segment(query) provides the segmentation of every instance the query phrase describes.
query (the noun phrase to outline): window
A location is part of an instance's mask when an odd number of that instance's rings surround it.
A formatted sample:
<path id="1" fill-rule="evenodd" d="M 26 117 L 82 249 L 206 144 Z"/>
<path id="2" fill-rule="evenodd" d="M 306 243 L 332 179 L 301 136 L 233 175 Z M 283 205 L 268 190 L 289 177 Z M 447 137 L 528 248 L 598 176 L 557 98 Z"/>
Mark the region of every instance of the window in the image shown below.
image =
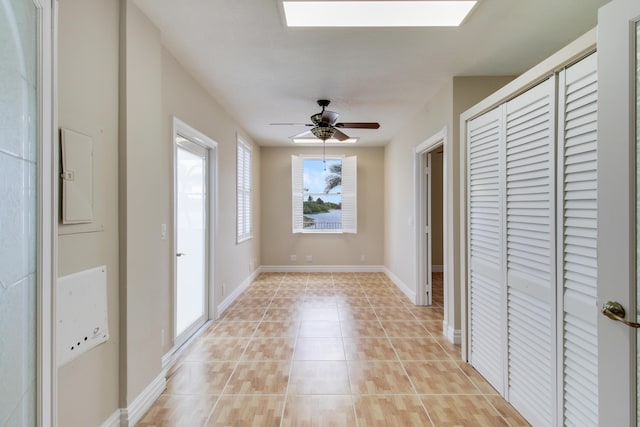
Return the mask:
<path id="1" fill-rule="evenodd" d="M 357 233 L 356 167 L 356 157 L 330 157 L 325 161 L 317 157 L 303 157 L 293 155 L 292 160 L 292 223 L 293 233 Z"/>
<path id="2" fill-rule="evenodd" d="M 239 138 L 237 141 L 237 243 L 239 243 L 252 238 L 252 188 L 251 173 L 252 167 L 251 156 L 252 158 L 251 148 Z"/>

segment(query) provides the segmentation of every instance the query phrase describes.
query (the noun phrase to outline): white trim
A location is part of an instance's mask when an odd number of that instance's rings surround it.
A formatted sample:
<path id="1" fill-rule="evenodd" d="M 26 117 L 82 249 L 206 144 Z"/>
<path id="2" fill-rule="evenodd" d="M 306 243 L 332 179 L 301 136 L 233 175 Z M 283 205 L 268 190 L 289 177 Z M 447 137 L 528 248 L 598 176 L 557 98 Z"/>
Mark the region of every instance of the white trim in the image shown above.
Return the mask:
<path id="1" fill-rule="evenodd" d="M 589 53 L 594 51 L 596 46 L 596 37 L 597 29 L 594 28 L 546 59 L 530 69 L 503 87 L 461 114 L 460 120 L 461 122 L 467 121 L 509 100 L 531 88 L 550 76 L 555 74 L 560 71 L 568 65 L 584 57 Z"/>
<path id="2" fill-rule="evenodd" d="M 384 266 L 384 272 L 397 287 L 415 304 L 416 300 L 415 288 L 413 289 L 409 286 L 404 283 L 401 279 L 388 269 Z"/>
<path id="3" fill-rule="evenodd" d="M 276 265 L 269 265 L 260 267 L 260 272 L 387 272 L 383 265 L 368 265 L 364 266 L 360 265 L 327 265 L 305 266 L 296 266 L 284 265 L 280 266 Z"/>
<path id="4" fill-rule="evenodd" d="M 161 360 L 163 372 L 168 372 L 175 364 L 184 351 L 194 342 L 196 338 L 202 334 L 213 322 L 211 319 L 204 324 L 193 334 L 189 338 L 185 343 L 179 346 L 173 346 L 168 352 L 163 355 Z"/>
<path id="5" fill-rule="evenodd" d="M 119 409 L 110 415 L 101 425 L 101 427 L 121 427 L 121 410 Z"/>
<path id="6" fill-rule="evenodd" d="M 120 425 L 125 426 L 133 426 L 140 420 L 153 404 L 160 396 L 166 388 L 166 371 L 163 370 L 138 396 L 127 408 L 121 408 L 120 413 Z"/>
<path id="7" fill-rule="evenodd" d="M 415 234 L 416 260 L 415 264 L 416 272 L 415 292 L 416 298 L 415 303 L 419 305 L 428 304 L 425 300 L 426 292 L 426 278 L 427 272 L 423 260 L 427 249 L 421 224 L 426 224 L 426 206 L 424 182 L 422 171 L 426 165 L 423 158 L 424 154 L 428 153 L 441 146 L 443 150 L 442 166 L 443 170 L 443 253 L 445 266 L 454 266 L 453 251 L 453 227 L 454 221 L 453 200 L 448 188 L 453 188 L 453 169 L 447 165 L 451 149 L 451 141 L 448 135 L 448 128 L 445 126 L 438 132 L 417 146 L 414 151 L 414 209 L 416 221 Z M 448 271 L 444 275 L 443 289 L 444 295 L 444 316 L 446 320 L 450 316 L 455 316 L 455 313 L 449 313 L 447 299 L 454 294 L 447 289 L 450 283 L 453 287 L 452 272 Z M 437 270 L 432 265 L 432 272 Z"/>
<path id="8" fill-rule="evenodd" d="M 449 325 L 447 322 L 443 321 L 443 336 L 450 342 L 454 344 L 461 344 L 462 336 L 462 329 L 454 329 L 453 325 Z"/>
<path id="9" fill-rule="evenodd" d="M 444 272 L 444 265 L 433 265 L 432 268 L 432 272 Z"/>
<path id="10" fill-rule="evenodd" d="M 217 313 L 218 317 L 246 290 L 248 288 L 258 275 L 260 269 L 257 269 L 249 276 L 237 287 L 218 305 L 217 309 Z"/>
<path id="11" fill-rule="evenodd" d="M 57 188 L 58 145 L 57 130 L 57 21 L 58 1 L 33 0 L 38 10 L 38 85 L 40 89 L 38 103 L 38 121 L 41 125 L 38 137 L 38 160 L 37 207 L 38 211 L 37 238 L 38 305 L 37 316 L 37 386 L 36 421 L 38 426 L 57 426 L 57 373 L 55 353 L 55 294 L 53 290 L 54 281 L 57 276 L 58 193 Z"/>

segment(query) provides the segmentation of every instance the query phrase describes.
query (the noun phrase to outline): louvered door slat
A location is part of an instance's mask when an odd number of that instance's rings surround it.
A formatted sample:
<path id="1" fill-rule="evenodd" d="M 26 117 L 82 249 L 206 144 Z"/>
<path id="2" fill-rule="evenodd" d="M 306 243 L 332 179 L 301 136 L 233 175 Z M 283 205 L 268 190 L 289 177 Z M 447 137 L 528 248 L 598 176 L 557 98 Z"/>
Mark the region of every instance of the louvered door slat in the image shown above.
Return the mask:
<path id="1" fill-rule="evenodd" d="M 596 291 L 597 277 L 596 259 L 597 193 L 597 90 L 596 53 L 588 57 L 561 73 L 559 125 L 560 129 L 559 148 L 561 203 L 562 240 L 558 246 L 562 256 L 562 268 L 560 272 L 562 284 L 562 359 L 563 423 L 568 426 L 596 426 L 598 418 L 598 372 Z"/>
<path id="2" fill-rule="evenodd" d="M 555 337 L 554 333 L 555 323 L 553 297 L 555 276 L 554 169 L 554 130 L 555 112 L 554 81 L 550 79 L 508 102 L 506 124 L 507 279 L 508 343 L 508 397 L 512 404 L 533 424 L 542 426 L 553 425 L 555 418 Z M 521 235 L 524 230 L 528 234 L 526 239 Z M 527 238 L 536 243 L 528 245 Z"/>
<path id="3" fill-rule="evenodd" d="M 470 362 L 500 393 L 504 388 L 503 333 L 501 307 L 503 296 L 502 273 L 502 253 L 501 176 L 500 161 L 502 130 L 501 109 L 496 109 L 468 123 L 468 199 L 469 213 L 468 218 L 469 270 Z"/>

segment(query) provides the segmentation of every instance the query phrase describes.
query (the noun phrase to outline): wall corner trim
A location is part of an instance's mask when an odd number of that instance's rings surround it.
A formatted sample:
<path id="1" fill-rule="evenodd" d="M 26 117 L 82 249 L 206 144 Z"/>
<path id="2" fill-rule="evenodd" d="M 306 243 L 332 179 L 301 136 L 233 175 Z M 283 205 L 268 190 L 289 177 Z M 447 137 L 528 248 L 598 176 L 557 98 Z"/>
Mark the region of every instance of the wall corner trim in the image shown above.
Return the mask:
<path id="1" fill-rule="evenodd" d="M 134 426 L 137 422 L 141 420 L 144 415 L 153 404 L 160 396 L 166 387 L 166 371 L 162 370 L 158 376 L 149 384 L 127 408 L 120 408 L 120 426 L 123 427 Z"/>
<path id="2" fill-rule="evenodd" d="M 122 410 L 118 409 L 108 417 L 102 425 L 101 423 L 101 427 L 121 427 L 121 411 Z"/>
<path id="3" fill-rule="evenodd" d="M 401 291 L 415 304 L 416 302 L 416 294 L 415 290 L 408 286 L 397 276 L 390 270 L 384 266 L 384 272 Z"/>
<path id="4" fill-rule="evenodd" d="M 460 329 L 454 329 L 453 325 L 448 325 L 444 320 L 443 322 L 443 334 L 447 339 L 450 342 L 454 344 L 461 344 L 462 332 Z"/>
<path id="5" fill-rule="evenodd" d="M 259 274 L 262 269 L 258 268 L 251 273 L 245 280 L 217 306 L 216 318 L 218 318 L 251 284 Z"/>

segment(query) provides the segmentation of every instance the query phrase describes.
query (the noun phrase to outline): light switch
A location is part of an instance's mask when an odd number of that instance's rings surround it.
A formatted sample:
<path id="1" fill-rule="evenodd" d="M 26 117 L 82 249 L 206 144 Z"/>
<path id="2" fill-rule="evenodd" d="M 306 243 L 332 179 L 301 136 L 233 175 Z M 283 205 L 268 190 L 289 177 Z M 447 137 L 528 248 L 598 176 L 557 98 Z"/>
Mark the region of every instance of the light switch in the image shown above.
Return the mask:
<path id="1" fill-rule="evenodd" d="M 161 224 L 161 240 L 166 240 L 167 234 L 167 225 L 165 224 Z"/>

